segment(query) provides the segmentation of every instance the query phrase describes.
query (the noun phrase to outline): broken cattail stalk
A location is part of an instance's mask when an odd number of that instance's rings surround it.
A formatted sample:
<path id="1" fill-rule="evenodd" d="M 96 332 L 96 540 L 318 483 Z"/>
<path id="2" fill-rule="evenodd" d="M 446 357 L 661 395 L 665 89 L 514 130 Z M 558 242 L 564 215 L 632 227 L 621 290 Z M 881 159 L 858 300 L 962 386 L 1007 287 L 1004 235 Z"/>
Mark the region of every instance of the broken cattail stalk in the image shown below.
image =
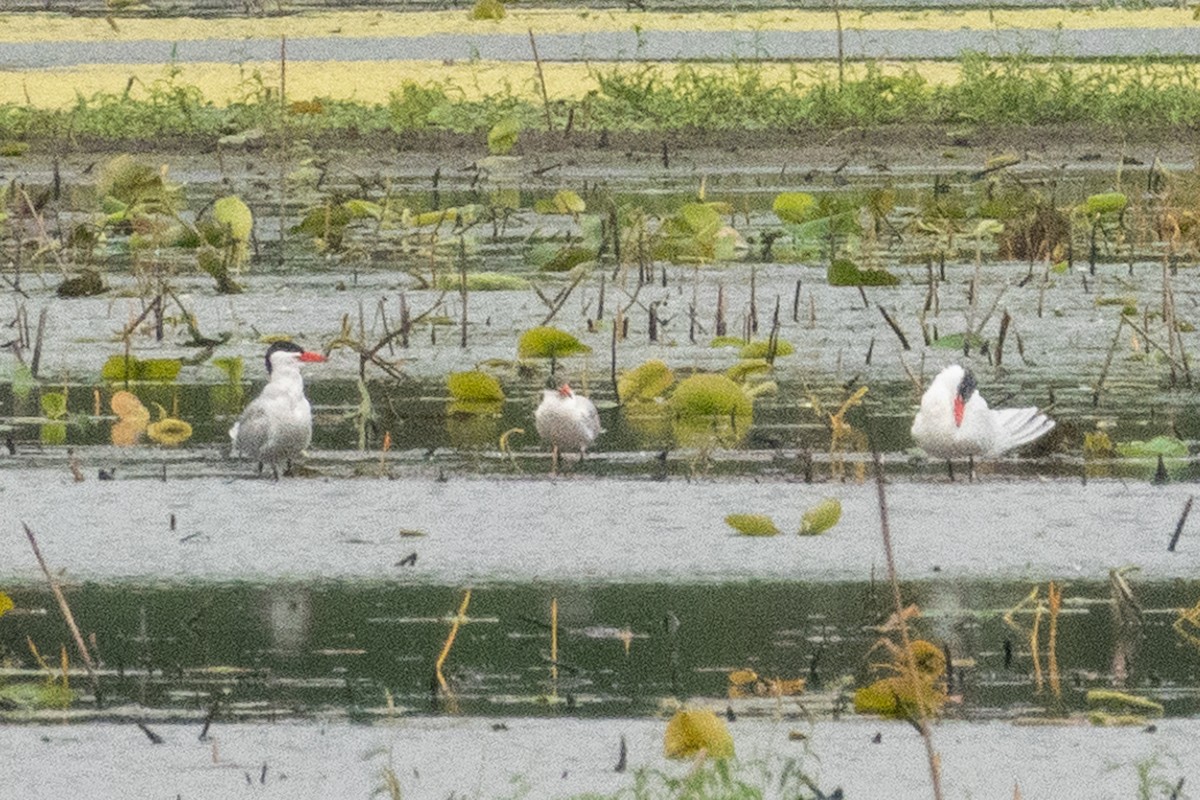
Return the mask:
<path id="1" fill-rule="evenodd" d="M 882 304 L 876 304 L 879 310 L 890 327 L 898 338 L 905 352 L 912 349 L 906 337 Z"/>
<path id="2" fill-rule="evenodd" d="M 799 307 L 800 303 L 802 282 L 799 278 L 796 282 L 793 299 L 792 308 L 792 321 L 798 323 Z"/>
<path id="3" fill-rule="evenodd" d="M 1057 634 L 1057 624 L 1062 601 L 1062 589 L 1051 580 L 1048 587 L 1049 629 L 1047 651 L 1047 657 L 1048 679 L 1051 690 L 1057 700 L 1062 699 L 1061 686 L 1056 652 Z"/>
<path id="4" fill-rule="evenodd" d="M 596 319 L 599 320 L 603 319 L 604 315 L 604 305 L 606 281 L 606 275 L 602 273 L 600 277 L 600 284 L 598 301 L 597 306 Z"/>
<path id="5" fill-rule="evenodd" d="M 32 377 L 37 378 L 39 370 L 45 326 L 47 321 L 48 309 L 43 307 L 39 313 L 33 352 L 30 364 L 30 369 Z"/>
<path id="6" fill-rule="evenodd" d="M 1009 325 L 1011 321 L 1011 317 L 1006 309 L 1002 315 L 995 356 L 995 365 L 998 367 L 1002 366 L 1003 349 Z"/>
<path id="7" fill-rule="evenodd" d="M 442 671 L 443 667 L 457 635 L 459 628 L 466 620 L 466 613 L 471 597 L 471 589 L 467 589 L 455 616 L 451 621 L 451 627 L 442 649 L 435 663 L 435 673 L 439 688 L 444 695 L 451 697 L 450 689 Z"/>
<path id="8" fill-rule="evenodd" d="M 1185 503 L 1183 510 L 1176 526 L 1168 547 L 1168 552 L 1174 552 L 1193 504 L 1194 496 L 1190 495 Z"/>
<path id="9" fill-rule="evenodd" d="M 723 284 L 718 284 L 718 289 L 716 313 L 715 328 L 715 335 L 719 337 L 726 335 L 725 305 Z"/>
<path id="10" fill-rule="evenodd" d="M 778 336 L 780 328 L 780 298 L 777 294 L 772 319 L 772 326 L 769 334 L 766 358 L 767 363 L 772 365 L 776 357 L 778 348 Z"/>
<path id="11" fill-rule="evenodd" d="M 538 52 L 534 35 L 532 28 L 528 28 L 528 33 L 532 51 L 535 62 L 535 66 L 543 102 L 547 128 L 548 131 L 553 131 L 554 127 L 549 99 L 541 61 Z"/>
<path id="12" fill-rule="evenodd" d="M 558 614 L 557 597 L 551 599 L 551 697 L 557 697 L 558 675 Z"/>
<path id="13" fill-rule="evenodd" d="M 1126 322 L 1124 316 L 1121 316 L 1109 348 L 1100 374 L 1094 387 L 1092 402 L 1094 407 L 1098 406 L 1108 371 L 1111 365 L 1123 326 Z"/>
<path id="14" fill-rule="evenodd" d="M 468 296 L 467 273 L 467 260 L 465 242 L 465 236 L 460 233 L 459 238 L 459 262 L 460 282 L 461 316 L 460 349 L 466 349 L 468 345 Z"/>
<path id="15" fill-rule="evenodd" d="M 750 276 L 750 303 L 749 307 L 750 331 L 752 334 L 756 334 L 758 330 L 758 320 L 756 294 L 756 266 L 752 264 Z"/>
<path id="16" fill-rule="evenodd" d="M 610 377 L 614 393 L 619 404 L 621 400 L 618 386 L 617 373 L 617 350 L 618 332 L 621 324 L 622 312 L 619 306 L 613 318 L 611 343 L 610 348 L 611 357 L 610 368 Z"/>
<path id="17" fill-rule="evenodd" d="M 25 533 L 40 567 L 58 604 L 74 640 L 89 676 L 98 704 L 100 697 L 98 678 L 90 652 L 76 623 L 68 603 L 58 583 L 49 569 L 43 557 L 34 534 L 27 524 L 22 523 Z"/>
<path id="18" fill-rule="evenodd" d="M 650 343 L 657 342 L 658 338 L 658 324 L 657 309 L 660 301 L 654 301 L 650 303 L 648 310 L 648 335 Z"/>

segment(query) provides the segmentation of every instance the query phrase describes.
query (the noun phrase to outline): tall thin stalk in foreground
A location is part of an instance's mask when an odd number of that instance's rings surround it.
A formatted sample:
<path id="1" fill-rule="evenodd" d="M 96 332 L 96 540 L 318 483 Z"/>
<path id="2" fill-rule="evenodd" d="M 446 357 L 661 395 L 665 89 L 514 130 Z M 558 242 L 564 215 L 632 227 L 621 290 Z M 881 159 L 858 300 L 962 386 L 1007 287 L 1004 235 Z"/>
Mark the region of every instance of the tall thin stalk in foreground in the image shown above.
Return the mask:
<path id="1" fill-rule="evenodd" d="M 879 505 L 881 532 L 886 556 L 888 577 L 892 591 L 896 618 L 902 642 L 905 673 L 913 682 L 913 696 L 919 696 L 918 673 L 896 571 L 888 517 L 883 467 L 879 451 L 873 449 L 872 454 Z M 923 704 L 917 703 L 915 717 L 910 720 L 917 729 L 924 743 L 929 766 L 934 800 L 942 800 L 940 773 L 940 758 L 934 748 Z"/>

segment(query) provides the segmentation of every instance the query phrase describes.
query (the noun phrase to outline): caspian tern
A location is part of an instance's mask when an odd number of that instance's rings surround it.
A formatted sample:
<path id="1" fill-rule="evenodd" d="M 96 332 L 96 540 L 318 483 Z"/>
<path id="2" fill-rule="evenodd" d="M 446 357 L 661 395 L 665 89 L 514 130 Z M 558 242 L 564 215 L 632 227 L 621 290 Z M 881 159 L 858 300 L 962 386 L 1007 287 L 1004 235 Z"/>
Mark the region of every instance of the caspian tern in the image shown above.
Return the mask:
<path id="1" fill-rule="evenodd" d="M 957 364 L 946 367 L 933 381 L 925 392 L 911 428 L 911 433 L 917 445 L 932 457 L 950 459 L 966 457 L 973 460 L 974 456 L 993 457 L 1037 439 L 1052 429 L 1056 423 L 1034 407 L 1015 409 L 990 409 L 978 391 L 973 373 Z"/>
<path id="2" fill-rule="evenodd" d="M 229 431 L 235 454 L 258 461 L 260 473 L 264 464 L 270 464 L 277 480 L 279 464 L 285 464 L 285 475 L 291 468 L 291 462 L 301 454 L 310 443 L 312 434 L 311 406 L 304 393 L 303 381 L 300 371 L 300 362 L 320 362 L 326 360 L 321 354 L 308 351 L 293 342 L 279 341 L 268 347 L 265 359 L 269 380 L 259 396 L 247 406 Z"/>
<path id="3" fill-rule="evenodd" d="M 540 438 L 553 444 L 552 466 L 557 473 L 559 449 L 578 450 L 582 459 L 584 452 L 602 430 L 597 409 L 590 399 L 574 393 L 566 382 L 557 389 L 547 389 L 543 391 L 543 398 L 535 413 L 535 425 Z"/>

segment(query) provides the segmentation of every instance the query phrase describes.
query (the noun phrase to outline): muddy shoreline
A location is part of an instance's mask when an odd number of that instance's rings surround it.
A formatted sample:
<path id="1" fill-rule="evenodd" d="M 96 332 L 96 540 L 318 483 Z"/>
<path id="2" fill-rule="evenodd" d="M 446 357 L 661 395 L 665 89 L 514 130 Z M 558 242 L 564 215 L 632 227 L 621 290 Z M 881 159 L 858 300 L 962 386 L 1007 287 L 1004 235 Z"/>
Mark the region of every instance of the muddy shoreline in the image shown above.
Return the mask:
<path id="1" fill-rule="evenodd" d="M 719 171 L 735 164 L 740 169 L 794 165 L 807 169 L 868 168 L 880 173 L 897 168 L 918 168 L 927 172 L 972 170 L 981 167 L 985 159 L 999 153 L 1010 153 L 1047 167 L 1066 165 L 1147 165 L 1156 157 L 1165 165 L 1192 165 L 1200 144 L 1200 128 L 1182 125 L 1170 130 L 1058 125 L 991 127 L 956 124 L 915 124 L 872 128 L 817 128 L 778 130 L 601 132 L 523 132 L 513 154 L 523 156 L 538 169 L 554 169 L 554 164 L 600 168 L 647 162 L 667 170 Z M 52 162 L 90 164 L 98 157 L 118 153 L 200 160 L 272 151 L 272 137 L 268 135 L 248 145 L 223 146 L 211 137 L 164 137 L 151 140 L 115 140 L 84 137 L 31 139 L 27 153 L 19 158 L 0 158 L 0 173 L 11 175 L 32 172 Z M 487 155 L 485 132 L 465 134 L 446 131 L 391 133 L 356 133 L 352 131 L 314 135 L 307 139 L 313 150 L 366 160 L 404 158 L 403 171 L 420 175 L 448 158 L 478 159 Z"/>

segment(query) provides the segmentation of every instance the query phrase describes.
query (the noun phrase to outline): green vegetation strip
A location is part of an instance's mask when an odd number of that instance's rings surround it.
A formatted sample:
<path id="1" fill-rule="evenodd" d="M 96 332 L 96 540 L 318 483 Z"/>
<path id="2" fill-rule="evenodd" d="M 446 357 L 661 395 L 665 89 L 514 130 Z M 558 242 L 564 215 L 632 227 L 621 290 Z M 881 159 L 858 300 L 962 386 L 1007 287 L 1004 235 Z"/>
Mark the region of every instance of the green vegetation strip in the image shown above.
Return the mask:
<path id="1" fill-rule="evenodd" d="M 59 140 L 67 135 L 119 142 L 173 136 L 219 137 L 249 131 L 264 135 L 286 127 L 292 137 L 342 132 L 399 133 L 414 131 L 481 132 L 503 122 L 520 130 L 572 127 L 573 131 L 760 130 L 817 127 L 875 127 L 893 124 L 1040 124 L 1075 123 L 1137 127 L 1188 125 L 1200 123 L 1200 68 L 1193 64 L 1149 60 L 1083 65 L 967 54 L 959 59 L 951 76 L 928 77 L 920 68 L 868 63 L 840 78 L 834 65 L 795 66 L 736 64 L 719 67 L 686 64 L 585 67 L 589 87 L 584 94 L 556 93 L 544 104 L 531 73 L 524 81 L 491 83 L 487 91 L 467 92 L 452 82 L 429 77 L 419 81 L 397 73 L 385 100 L 377 102 L 289 92 L 290 103 L 280 105 L 277 82 L 260 72 L 246 71 L 234 97 L 214 98 L 200 86 L 186 80 L 181 67 L 168 67 L 152 80 L 127 82 L 120 90 L 79 93 L 68 106 L 45 108 L 34 99 L 42 84 L 27 80 L 23 89 L 29 99 L 0 102 L 0 141 Z"/>

